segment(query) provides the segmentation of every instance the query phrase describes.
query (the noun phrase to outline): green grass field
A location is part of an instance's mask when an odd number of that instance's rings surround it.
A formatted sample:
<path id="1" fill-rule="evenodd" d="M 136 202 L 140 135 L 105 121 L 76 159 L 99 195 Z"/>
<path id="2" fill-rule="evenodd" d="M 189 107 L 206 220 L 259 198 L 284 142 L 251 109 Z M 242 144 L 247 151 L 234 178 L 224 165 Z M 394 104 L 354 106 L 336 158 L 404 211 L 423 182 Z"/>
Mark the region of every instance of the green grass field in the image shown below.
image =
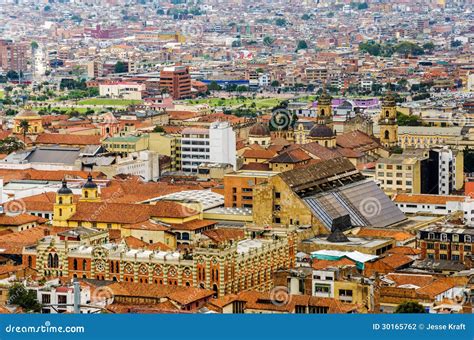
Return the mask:
<path id="1" fill-rule="evenodd" d="M 89 99 L 86 99 L 78 102 L 77 104 L 80 105 L 88 105 L 95 106 L 93 105 L 108 106 L 125 106 L 142 103 L 142 101 L 140 100 L 132 100 L 120 99 L 98 98 L 93 98 Z"/>
<path id="2" fill-rule="evenodd" d="M 208 104 L 213 107 L 226 107 L 231 108 L 238 107 L 244 105 L 248 107 L 254 103 L 255 103 L 257 109 L 264 109 L 271 108 L 279 104 L 283 100 L 276 98 L 258 98 L 254 99 L 250 98 L 245 98 L 241 99 L 237 98 L 206 98 L 204 99 L 188 100 L 187 103 L 192 104 Z"/>

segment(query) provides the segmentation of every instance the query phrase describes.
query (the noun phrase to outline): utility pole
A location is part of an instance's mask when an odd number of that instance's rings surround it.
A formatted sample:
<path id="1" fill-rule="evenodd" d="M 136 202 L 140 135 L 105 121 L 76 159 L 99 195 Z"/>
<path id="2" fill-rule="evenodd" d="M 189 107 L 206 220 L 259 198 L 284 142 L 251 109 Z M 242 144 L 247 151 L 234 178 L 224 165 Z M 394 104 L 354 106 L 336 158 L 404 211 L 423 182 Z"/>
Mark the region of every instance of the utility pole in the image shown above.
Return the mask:
<path id="1" fill-rule="evenodd" d="M 80 291 L 80 285 L 76 278 L 73 282 L 74 292 L 74 314 L 80 314 L 80 296 L 81 298 Z"/>

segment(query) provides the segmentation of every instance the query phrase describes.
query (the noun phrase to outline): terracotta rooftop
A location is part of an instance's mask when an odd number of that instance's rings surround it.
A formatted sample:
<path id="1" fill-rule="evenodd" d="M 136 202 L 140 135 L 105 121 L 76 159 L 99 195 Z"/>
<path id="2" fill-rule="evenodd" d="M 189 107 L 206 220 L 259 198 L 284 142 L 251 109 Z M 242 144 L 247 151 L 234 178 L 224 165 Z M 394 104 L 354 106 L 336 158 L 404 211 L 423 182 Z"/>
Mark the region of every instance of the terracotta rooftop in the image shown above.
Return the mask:
<path id="1" fill-rule="evenodd" d="M 361 228 L 357 234 L 358 237 L 369 237 L 386 238 L 393 239 L 397 241 L 405 241 L 416 238 L 416 236 L 408 232 L 399 230 L 380 229 L 380 228 L 375 229 L 367 228 Z"/>
<path id="2" fill-rule="evenodd" d="M 171 229 L 176 230 L 185 230 L 192 231 L 206 227 L 211 227 L 218 223 L 216 221 L 206 220 L 193 220 L 180 224 L 171 224 Z"/>
<path id="3" fill-rule="evenodd" d="M 76 206 L 76 213 L 69 219 L 72 221 L 85 221 L 109 223 L 132 224 L 140 223 L 148 221 L 151 217 L 162 218 L 168 217 L 175 218 L 182 218 L 196 215 L 198 212 L 192 209 L 186 208 L 179 204 L 174 202 L 164 201 L 159 201 L 152 205 L 144 204 L 112 203 L 104 201 L 102 202 L 79 202 Z"/>
<path id="4" fill-rule="evenodd" d="M 65 134 L 49 134 L 45 133 L 40 135 L 35 139 L 35 144 L 42 144 L 75 145 L 101 145 L 101 135 L 87 135 Z"/>
<path id="5" fill-rule="evenodd" d="M 449 201 L 453 201 L 462 202 L 467 198 L 464 196 L 456 196 L 440 195 L 418 194 L 398 194 L 393 198 L 394 202 L 399 203 L 414 203 L 421 204 L 419 203 L 430 204 L 434 204 L 445 205 Z"/>
<path id="6" fill-rule="evenodd" d="M 215 229 L 204 231 L 203 234 L 204 235 L 210 238 L 213 242 L 218 243 L 219 243 L 232 240 L 240 240 L 244 238 L 245 234 L 243 230 L 232 228 L 217 228 L 219 229 Z"/>

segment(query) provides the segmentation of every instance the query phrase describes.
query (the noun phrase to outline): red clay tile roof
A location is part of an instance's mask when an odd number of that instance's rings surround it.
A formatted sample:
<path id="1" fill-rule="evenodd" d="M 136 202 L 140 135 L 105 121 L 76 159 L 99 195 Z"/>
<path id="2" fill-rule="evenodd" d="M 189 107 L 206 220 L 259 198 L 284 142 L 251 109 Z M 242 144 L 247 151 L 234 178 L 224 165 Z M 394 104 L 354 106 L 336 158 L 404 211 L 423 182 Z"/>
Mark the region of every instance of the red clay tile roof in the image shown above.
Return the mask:
<path id="1" fill-rule="evenodd" d="M 456 201 L 458 202 L 463 201 L 467 198 L 464 196 L 456 196 L 440 195 L 418 194 L 398 194 L 393 198 L 394 202 L 407 203 L 417 203 L 432 204 L 436 204 L 445 205 L 449 201 Z"/>
<path id="2" fill-rule="evenodd" d="M 225 241 L 234 240 L 240 240 L 244 238 L 245 234 L 243 230 L 232 228 L 219 228 L 217 229 L 207 230 L 202 233 L 204 235 L 208 237 L 213 241 L 216 243 L 220 243 Z"/>
<path id="3" fill-rule="evenodd" d="M 266 159 L 270 159 L 274 157 L 276 154 L 276 152 L 271 150 L 255 150 L 249 149 L 251 150 L 247 150 L 243 153 L 243 157 L 246 158 Z"/>
<path id="4" fill-rule="evenodd" d="M 351 266 L 355 266 L 356 264 L 355 262 L 347 258 L 342 258 L 338 260 L 318 260 L 316 259 L 312 261 L 312 268 L 318 270 L 325 269 L 331 267 L 340 267 Z"/>
<path id="5" fill-rule="evenodd" d="M 44 226 L 38 226 L 40 227 L 31 228 L 23 231 L 17 232 L 12 233 L 0 236 L 0 249 L 3 249 L 0 253 L 9 254 L 21 254 L 24 247 L 36 244 L 38 240 L 43 239 L 41 238 L 45 237 L 46 232 L 52 235 L 71 229 L 67 228 Z"/>
<path id="6" fill-rule="evenodd" d="M 135 237 L 131 236 L 128 236 L 124 238 L 124 240 L 125 242 L 130 249 L 140 249 L 145 248 L 148 244 L 145 242 Z"/>
<path id="7" fill-rule="evenodd" d="M 86 135 L 64 134 L 48 134 L 44 133 L 39 135 L 35 140 L 35 144 L 47 144 L 70 145 L 101 145 L 101 135 Z"/>
<path id="8" fill-rule="evenodd" d="M 133 224 L 129 224 L 123 227 L 123 228 L 128 229 L 142 230 L 151 231 L 169 231 L 170 229 L 171 228 L 165 226 L 165 225 L 159 223 L 151 220 L 147 221 Z"/>
<path id="9" fill-rule="evenodd" d="M 134 297 L 156 298 L 157 300 L 161 298 L 167 298 L 180 304 L 185 305 L 210 297 L 216 293 L 211 290 L 203 289 L 192 287 L 183 287 L 164 285 L 156 285 L 143 283 L 117 282 L 107 286 L 111 289 L 115 296 Z"/>
<path id="10" fill-rule="evenodd" d="M 388 250 L 386 253 L 389 254 L 394 254 L 413 255 L 418 255 L 422 252 L 420 251 L 422 250 L 414 248 L 406 246 L 399 246 Z"/>
<path id="11" fill-rule="evenodd" d="M 241 168 L 241 170 L 264 171 L 269 171 L 270 169 L 269 164 L 267 163 L 260 163 L 250 162 L 252 163 L 244 164 Z"/>
<path id="12" fill-rule="evenodd" d="M 39 224 L 40 223 L 44 223 L 44 219 L 39 217 L 24 213 L 21 213 L 23 214 L 8 216 L 10 215 L 4 214 L 0 214 L 0 226 L 20 226 L 28 223 L 32 223 L 35 222 Z M 8 206 L 12 203 L 9 202 L 5 204 L 4 205 L 4 209 L 8 210 Z"/>
<path id="13" fill-rule="evenodd" d="M 174 202 L 164 201 L 159 201 L 152 205 L 144 204 L 112 203 L 104 201 L 102 202 L 79 202 L 76 206 L 76 213 L 68 220 L 75 221 L 85 221 L 109 223 L 134 224 L 148 221 L 151 217 L 162 218 L 168 217 L 175 218 L 182 218 L 196 215 L 198 212 L 192 209 L 186 208 L 179 204 Z"/>
<path id="14" fill-rule="evenodd" d="M 312 159 L 309 155 L 302 150 L 300 149 L 294 149 L 292 150 L 284 151 L 277 156 L 276 156 L 269 160 L 270 163 L 292 163 L 290 164 L 303 162 Z"/>
<path id="15" fill-rule="evenodd" d="M 358 237 L 373 237 L 393 239 L 397 241 L 405 241 L 416 238 L 416 236 L 408 232 L 399 230 L 377 229 L 365 228 L 361 228 L 357 234 Z"/>

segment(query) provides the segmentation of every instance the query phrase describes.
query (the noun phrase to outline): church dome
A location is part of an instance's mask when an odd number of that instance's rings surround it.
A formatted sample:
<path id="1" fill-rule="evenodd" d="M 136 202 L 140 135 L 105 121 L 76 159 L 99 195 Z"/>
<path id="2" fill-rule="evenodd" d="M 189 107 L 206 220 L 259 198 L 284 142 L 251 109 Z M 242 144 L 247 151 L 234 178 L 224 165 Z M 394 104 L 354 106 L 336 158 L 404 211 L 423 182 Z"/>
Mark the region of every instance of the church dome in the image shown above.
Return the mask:
<path id="1" fill-rule="evenodd" d="M 93 176 L 89 175 L 87 181 L 84 185 L 83 188 L 88 189 L 93 189 L 97 188 L 97 184 L 93 182 L 92 177 Z"/>
<path id="2" fill-rule="evenodd" d="M 334 137 L 334 132 L 328 127 L 324 125 L 316 125 L 310 130 L 309 135 L 309 137 L 316 138 L 330 138 Z"/>
<path id="3" fill-rule="evenodd" d="M 26 108 L 19 112 L 15 117 L 17 119 L 40 119 L 41 117 L 37 112 L 33 111 L 30 107 L 26 107 Z"/>
<path id="4" fill-rule="evenodd" d="M 249 136 L 256 137 L 269 137 L 270 135 L 270 131 L 267 125 L 260 122 L 260 123 L 255 124 L 249 131 Z"/>
<path id="5" fill-rule="evenodd" d="M 57 193 L 61 195 L 67 195 L 72 194 L 72 190 L 71 189 L 67 187 L 67 183 L 66 180 L 63 180 L 62 182 L 62 186 L 58 191 Z"/>

